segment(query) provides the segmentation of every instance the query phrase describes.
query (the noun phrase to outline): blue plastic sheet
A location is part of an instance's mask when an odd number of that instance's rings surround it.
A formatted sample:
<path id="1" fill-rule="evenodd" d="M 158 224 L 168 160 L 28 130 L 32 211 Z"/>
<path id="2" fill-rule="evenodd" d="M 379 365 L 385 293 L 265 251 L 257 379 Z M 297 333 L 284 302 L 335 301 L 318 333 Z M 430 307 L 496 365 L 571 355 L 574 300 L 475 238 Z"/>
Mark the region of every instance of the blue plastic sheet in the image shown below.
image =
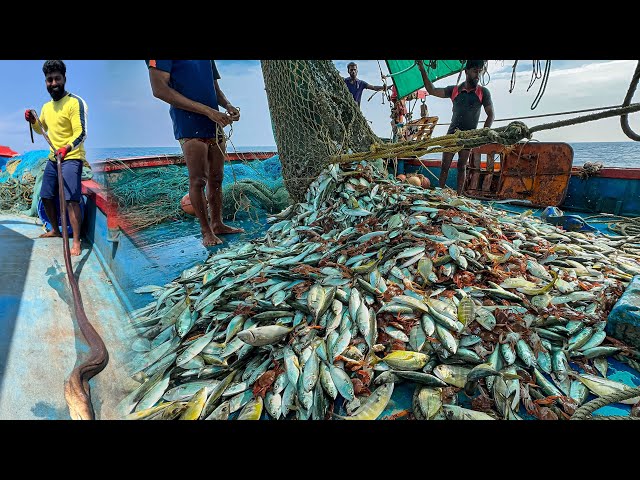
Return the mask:
<path id="1" fill-rule="evenodd" d="M 640 275 L 636 275 L 631 281 L 629 285 L 610 313 L 608 319 L 606 330 L 608 334 L 633 346 L 640 349 Z"/>

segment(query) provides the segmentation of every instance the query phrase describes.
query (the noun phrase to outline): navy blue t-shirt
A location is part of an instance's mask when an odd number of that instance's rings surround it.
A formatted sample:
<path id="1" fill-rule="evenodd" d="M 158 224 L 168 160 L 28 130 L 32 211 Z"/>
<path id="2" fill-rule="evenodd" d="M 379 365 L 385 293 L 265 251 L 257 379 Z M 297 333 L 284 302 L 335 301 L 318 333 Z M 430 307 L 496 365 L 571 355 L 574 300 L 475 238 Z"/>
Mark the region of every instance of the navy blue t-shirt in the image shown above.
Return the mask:
<path id="1" fill-rule="evenodd" d="M 156 68 L 170 74 L 169 86 L 191 100 L 204 104 L 218 110 L 218 101 L 213 79 L 220 79 L 214 60 L 146 60 L 147 66 Z M 216 124 L 206 116 L 170 106 L 170 115 L 173 122 L 175 139 L 186 138 L 216 138 Z"/>
<path id="2" fill-rule="evenodd" d="M 362 93 L 364 89 L 365 89 L 371 86 L 368 83 L 362 80 L 357 79 L 353 84 L 351 81 L 351 77 L 344 78 L 347 87 L 353 96 L 357 104 L 360 105 Z"/>

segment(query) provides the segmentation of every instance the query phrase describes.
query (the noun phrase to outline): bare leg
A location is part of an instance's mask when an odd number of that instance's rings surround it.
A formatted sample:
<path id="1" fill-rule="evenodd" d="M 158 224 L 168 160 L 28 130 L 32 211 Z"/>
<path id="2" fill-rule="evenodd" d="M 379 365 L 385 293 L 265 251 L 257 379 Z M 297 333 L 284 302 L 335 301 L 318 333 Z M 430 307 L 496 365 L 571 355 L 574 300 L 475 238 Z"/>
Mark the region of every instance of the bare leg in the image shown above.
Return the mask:
<path id="1" fill-rule="evenodd" d="M 458 168 L 457 183 L 457 193 L 462 196 L 463 190 L 466 177 L 466 168 L 467 164 L 470 154 L 470 150 L 460 150 L 458 158 L 458 163 L 457 170 Z"/>
<path id="2" fill-rule="evenodd" d="M 56 237 L 62 237 L 61 233 L 57 224 L 57 213 L 55 205 L 55 199 L 43 198 L 42 199 L 46 214 L 53 229 L 39 236 L 41 238 Z"/>
<path id="3" fill-rule="evenodd" d="M 441 189 L 445 187 L 449 169 L 451 165 L 454 155 L 454 153 L 450 152 L 444 152 L 443 154 L 441 167 L 441 171 L 439 179 L 439 185 Z"/>
<path id="4" fill-rule="evenodd" d="M 214 145 L 209 148 L 208 158 L 209 164 L 208 168 L 207 189 L 207 194 L 210 212 L 211 230 L 216 234 L 224 234 L 241 233 L 245 231 L 240 228 L 231 227 L 224 224 L 222 218 L 222 184 L 224 169 L 224 160 L 225 156 L 224 143 L 218 145 Z"/>
<path id="5" fill-rule="evenodd" d="M 188 169 L 190 182 L 189 187 L 189 194 L 190 200 L 200 224 L 204 247 L 212 246 L 223 242 L 211 230 L 207 216 L 206 201 L 204 195 L 204 187 L 206 183 L 205 171 L 207 158 L 208 145 L 196 139 L 192 139 L 185 142 L 182 146 L 183 152 Z"/>
<path id="6" fill-rule="evenodd" d="M 67 201 L 67 208 L 69 215 L 69 219 L 72 227 L 73 235 L 73 239 L 72 246 L 70 252 L 71 256 L 76 256 L 80 255 L 81 251 L 80 231 L 81 223 L 81 213 L 79 203 L 74 201 Z"/>

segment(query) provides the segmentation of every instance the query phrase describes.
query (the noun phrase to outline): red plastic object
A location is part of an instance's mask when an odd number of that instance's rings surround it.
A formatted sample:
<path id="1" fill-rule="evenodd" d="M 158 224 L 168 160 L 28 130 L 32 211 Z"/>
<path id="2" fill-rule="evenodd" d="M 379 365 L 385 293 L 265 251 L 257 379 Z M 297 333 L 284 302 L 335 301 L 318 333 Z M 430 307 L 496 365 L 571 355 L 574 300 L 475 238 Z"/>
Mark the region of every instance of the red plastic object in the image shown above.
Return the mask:
<path id="1" fill-rule="evenodd" d="M 0 145 L 0 156 L 5 157 L 10 157 L 8 158 L 14 157 L 18 155 L 18 152 L 13 151 L 10 147 Z"/>

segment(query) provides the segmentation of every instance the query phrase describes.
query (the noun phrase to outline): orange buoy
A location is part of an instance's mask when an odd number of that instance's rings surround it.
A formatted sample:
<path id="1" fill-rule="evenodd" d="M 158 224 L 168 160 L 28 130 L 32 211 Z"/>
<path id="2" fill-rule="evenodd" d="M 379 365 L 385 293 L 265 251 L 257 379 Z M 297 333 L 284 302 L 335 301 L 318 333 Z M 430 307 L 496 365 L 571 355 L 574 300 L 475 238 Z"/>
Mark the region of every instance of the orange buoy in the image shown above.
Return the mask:
<path id="1" fill-rule="evenodd" d="M 416 176 L 412 176 L 408 178 L 407 177 L 407 182 L 415 186 L 420 186 L 421 184 L 421 180 Z"/>
<path id="2" fill-rule="evenodd" d="M 188 192 L 187 194 L 183 196 L 180 203 L 182 208 L 184 212 L 190 215 L 195 216 L 195 211 L 191 203 Z"/>
<path id="3" fill-rule="evenodd" d="M 406 181 L 406 175 L 402 174 L 398 174 L 396 178 L 400 181 L 402 182 Z"/>
<path id="4" fill-rule="evenodd" d="M 428 178 L 421 174 L 417 175 L 420 179 L 422 188 L 426 189 L 430 188 L 430 181 Z"/>

